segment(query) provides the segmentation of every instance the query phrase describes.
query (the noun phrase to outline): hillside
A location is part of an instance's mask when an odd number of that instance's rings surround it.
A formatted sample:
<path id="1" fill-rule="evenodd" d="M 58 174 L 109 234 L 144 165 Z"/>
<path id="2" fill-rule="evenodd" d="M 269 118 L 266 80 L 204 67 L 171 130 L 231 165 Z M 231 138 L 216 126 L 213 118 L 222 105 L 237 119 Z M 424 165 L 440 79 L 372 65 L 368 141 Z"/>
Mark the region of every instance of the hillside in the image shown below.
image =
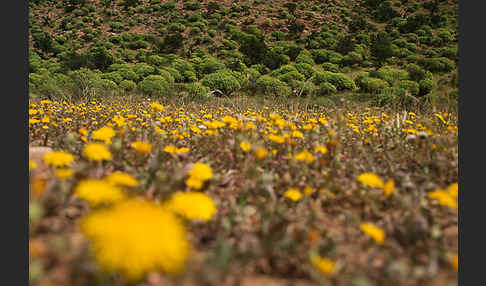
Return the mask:
<path id="1" fill-rule="evenodd" d="M 448 101 L 457 99 L 457 23 L 458 1 L 447 0 L 407 1 L 337 1 L 163 1 L 159 0 L 91 1 L 86 0 L 48 1 L 30 1 L 29 20 L 30 69 L 29 80 L 31 95 L 45 97 L 79 98 L 92 95 L 117 94 L 175 95 L 206 96 L 210 91 L 219 90 L 225 95 L 241 93 L 269 96 L 306 96 L 331 98 L 335 95 L 347 94 L 382 105 L 395 101 L 407 104 L 407 94 L 426 102 Z M 90 79 L 88 86 L 83 79 Z"/>

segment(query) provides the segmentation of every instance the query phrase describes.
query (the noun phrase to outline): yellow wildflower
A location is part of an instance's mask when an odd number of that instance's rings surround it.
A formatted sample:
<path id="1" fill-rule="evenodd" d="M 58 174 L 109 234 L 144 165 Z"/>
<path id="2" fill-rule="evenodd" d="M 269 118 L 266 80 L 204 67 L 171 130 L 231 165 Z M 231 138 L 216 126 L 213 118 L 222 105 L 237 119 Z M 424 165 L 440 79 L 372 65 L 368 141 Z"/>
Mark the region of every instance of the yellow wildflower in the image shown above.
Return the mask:
<path id="1" fill-rule="evenodd" d="M 91 143 L 85 146 L 84 145 L 83 152 L 84 156 L 91 160 L 98 161 L 107 160 L 111 160 L 112 156 L 110 152 L 106 146 L 104 144 L 100 143 Z"/>
<path id="2" fill-rule="evenodd" d="M 284 194 L 284 196 L 290 199 L 295 202 L 296 201 L 300 200 L 302 198 L 302 194 L 301 193 L 298 189 L 294 188 L 289 188 Z"/>
<path id="3" fill-rule="evenodd" d="M 151 103 L 150 105 L 154 110 L 158 111 L 162 111 L 164 110 L 164 106 L 159 103 L 155 102 Z"/>
<path id="4" fill-rule="evenodd" d="M 57 169 L 55 174 L 58 179 L 65 179 L 70 178 L 72 177 L 74 173 L 72 169 L 68 168 L 65 168 L 61 169 Z"/>
<path id="5" fill-rule="evenodd" d="M 448 192 L 444 190 L 439 189 L 432 192 L 428 193 L 428 198 L 438 200 L 439 204 L 450 207 L 451 208 L 456 209 L 458 208 L 457 203 L 454 197 Z"/>
<path id="6" fill-rule="evenodd" d="M 394 189 L 394 181 L 395 180 L 392 179 L 388 180 L 385 184 L 383 189 L 385 193 L 385 194 L 387 197 L 391 195 L 393 193 Z"/>
<path id="7" fill-rule="evenodd" d="M 320 153 L 325 154 L 329 151 L 328 150 L 325 146 L 316 146 L 314 149 L 315 152 L 319 152 Z"/>
<path id="8" fill-rule="evenodd" d="M 306 186 L 304 189 L 304 193 L 309 196 L 310 195 L 314 193 L 315 191 L 315 189 L 310 186 Z"/>
<path id="9" fill-rule="evenodd" d="M 370 187 L 374 188 L 375 187 L 382 188 L 384 187 L 384 183 L 383 182 L 379 176 L 373 173 L 363 173 L 358 176 L 357 180 L 363 184 Z"/>
<path id="10" fill-rule="evenodd" d="M 115 132 L 112 128 L 108 127 L 103 127 L 99 129 L 94 131 L 93 130 L 92 137 L 93 139 L 98 140 L 104 141 L 107 144 L 111 144 L 111 140 L 114 135 L 115 137 Z"/>
<path id="11" fill-rule="evenodd" d="M 133 187 L 138 185 L 138 182 L 134 177 L 127 173 L 119 171 L 115 171 L 117 172 L 114 172 L 108 176 L 106 178 L 107 181 L 115 185 Z"/>
<path id="12" fill-rule="evenodd" d="M 318 255 L 314 253 L 312 253 L 310 259 L 313 266 L 317 269 L 323 274 L 328 277 L 332 276 L 335 272 L 335 262 L 325 257 L 321 257 Z"/>
<path id="13" fill-rule="evenodd" d="M 281 136 L 272 134 L 268 136 L 268 140 L 269 139 L 275 143 L 280 144 L 284 142 L 286 140 Z"/>
<path id="14" fill-rule="evenodd" d="M 29 170 L 34 169 L 38 166 L 37 165 L 36 162 L 32 161 L 29 160 Z"/>
<path id="15" fill-rule="evenodd" d="M 113 203 L 121 201 L 126 198 L 122 190 L 109 182 L 104 180 L 90 179 L 82 181 L 76 186 L 75 190 L 75 194 L 80 198 L 87 201 L 90 206 L 95 206 L 102 203 Z"/>
<path id="16" fill-rule="evenodd" d="M 454 183 L 450 185 L 447 190 L 451 196 L 457 199 L 458 195 L 458 183 Z"/>
<path id="17" fill-rule="evenodd" d="M 60 151 L 55 151 L 48 153 L 44 154 L 44 161 L 47 165 L 51 165 L 57 167 L 62 167 L 68 165 L 74 161 L 74 156 L 71 154 L 66 152 Z"/>
<path id="18" fill-rule="evenodd" d="M 245 152 L 249 151 L 251 148 L 251 143 L 249 142 L 241 142 L 240 145 L 241 149 Z"/>
<path id="19" fill-rule="evenodd" d="M 451 266 L 457 271 L 458 269 L 458 255 L 456 254 L 449 254 L 448 256 L 448 260 Z"/>
<path id="20" fill-rule="evenodd" d="M 130 146 L 136 150 L 138 152 L 143 153 L 141 154 L 146 154 L 150 152 L 152 148 L 152 144 L 148 142 L 141 141 L 132 142 Z"/>
<path id="21" fill-rule="evenodd" d="M 371 223 L 362 223 L 360 226 L 361 231 L 362 231 L 369 236 L 375 240 L 378 244 L 382 244 L 383 243 L 385 238 L 385 234 L 383 230 L 380 228 L 376 226 Z"/>
<path id="22" fill-rule="evenodd" d="M 212 171 L 211 167 L 203 163 L 197 162 L 199 163 L 195 163 L 193 168 L 192 169 L 188 171 L 189 176 L 196 179 L 203 181 L 209 180 L 212 176 Z"/>
<path id="23" fill-rule="evenodd" d="M 266 157 L 268 151 L 267 149 L 263 147 L 261 147 L 257 148 L 254 152 L 256 157 L 261 160 L 262 159 Z"/>
<path id="24" fill-rule="evenodd" d="M 203 193 L 197 192 L 176 192 L 166 204 L 167 209 L 184 217 L 190 220 L 201 220 L 206 221 L 210 220 L 217 211 L 214 203 L 211 198 L 207 195 Z"/>
<path id="25" fill-rule="evenodd" d="M 315 157 L 309 152 L 305 150 L 299 153 L 294 156 L 294 159 L 300 162 L 312 163 L 315 159 Z"/>
<path id="26" fill-rule="evenodd" d="M 183 224 L 174 214 L 155 203 L 133 199 L 125 201 L 106 209 L 99 209 L 89 214 L 81 220 L 81 230 L 92 242 L 92 248 L 102 268 L 108 271 L 120 271 L 124 278 L 130 281 L 142 279 L 149 272 L 161 270 L 169 274 L 178 274 L 183 270 L 185 262 L 190 252 L 190 246 L 187 236 L 187 232 Z"/>

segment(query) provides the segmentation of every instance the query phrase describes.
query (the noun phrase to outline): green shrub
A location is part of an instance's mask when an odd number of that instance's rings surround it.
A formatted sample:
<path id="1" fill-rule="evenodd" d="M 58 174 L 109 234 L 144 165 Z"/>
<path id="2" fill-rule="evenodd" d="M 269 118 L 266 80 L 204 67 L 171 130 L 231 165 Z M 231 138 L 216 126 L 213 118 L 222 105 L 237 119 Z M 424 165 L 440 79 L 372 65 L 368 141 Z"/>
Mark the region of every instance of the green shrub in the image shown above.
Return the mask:
<path id="1" fill-rule="evenodd" d="M 96 81 L 95 85 L 99 92 L 106 94 L 111 94 L 116 91 L 118 90 L 118 86 L 114 81 L 107 79 L 100 79 Z"/>
<path id="2" fill-rule="evenodd" d="M 324 96 L 332 94 L 337 93 L 337 89 L 335 86 L 328 82 L 324 82 L 320 84 L 318 89 L 315 91 L 315 95 L 318 96 Z"/>
<path id="3" fill-rule="evenodd" d="M 408 71 L 410 80 L 414 80 L 413 81 L 419 82 L 424 79 L 430 79 L 433 77 L 432 76 L 431 72 L 425 70 L 420 67 L 419 65 L 411 63 L 406 66 L 406 70 Z"/>
<path id="4" fill-rule="evenodd" d="M 165 58 L 158 55 L 152 55 L 147 57 L 147 63 L 152 66 L 160 66 L 158 67 L 168 64 L 168 60 Z"/>
<path id="5" fill-rule="evenodd" d="M 379 69 L 375 71 L 371 71 L 369 75 L 370 77 L 374 77 L 382 79 L 386 81 L 391 85 L 389 86 L 393 86 L 395 82 L 403 80 L 409 79 L 409 76 L 407 71 L 399 69 L 392 68 L 387 66 L 384 66 Z"/>
<path id="6" fill-rule="evenodd" d="M 443 57 L 449 58 L 450 59 L 456 61 L 458 60 L 458 50 L 457 46 L 453 46 L 455 47 L 444 47 L 440 49 L 440 55 Z"/>
<path id="7" fill-rule="evenodd" d="M 179 71 L 174 68 L 170 67 L 167 67 L 163 69 L 170 73 L 176 83 L 182 83 L 184 81 L 184 77 Z"/>
<path id="8" fill-rule="evenodd" d="M 155 67 L 152 66 L 145 63 L 138 63 L 134 65 L 132 69 L 139 77 L 145 77 L 147 76 L 155 73 Z"/>
<path id="9" fill-rule="evenodd" d="M 184 84 L 184 90 L 187 91 L 190 96 L 197 97 L 204 97 L 208 94 L 209 90 L 210 89 L 198 82 L 192 82 L 190 83 Z"/>
<path id="10" fill-rule="evenodd" d="M 374 78 L 367 76 L 362 76 L 357 78 L 356 83 L 359 87 L 361 91 L 368 93 L 377 94 L 381 93 L 382 91 L 390 86 L 387 81 L 378 78 Z"/>
<path id="11" fill-rule="evenodd" d="M 338 91 L 347 90 L 353 90 L 357 88 L 356 85 L 352 79 L 346 75 L 341 73 L 337 73 L 326 71 L 322 72 L 316 72 L 313 77 L 313 83 L 320 86 L 322 82 L 328 82 L 335 86 L 336 87 Z"/>
<path id="12" fill-rule="evenodd" d="M 322 68 L 326 71 L 328 71 L 337 73 L 341 70 L 339 70 L 339 66 L 336 64 L 328 62 L 322 64 Z"/>
<path id="13" fill-rule="evenodd" d="M 217 71 L 225 68 L 225 65 L 212 56 L 207 56 L 202 59 L 202 60 L 198 68 L 199 72 L 203 75 L 213 73 Z"/>
<path id="14" fill-rule="evenodd" d="M 306 79 L 304 75 L 303 75 L 297 71 L 292 71 L 287 73 L 286 73 L 277 77 L 280 81 L 284 82 L 290 86 L 290 87 L 295 88 L 298 84 L 297 82 L 303 81 Z"/>
<path id="15" fill-rule="evenodd" d="M 135 82 L 131 80 L 124 80 L 119 83 L 119 88 L 124 91 L 126 92 L 130 92 L 135 90 L 137 86 Z"/>
<path id="16" fill-rule="evenodd" d="M 454 69 L 455 65 L 454 61 L 444 57 L 439 57 L 437 58 L 424 58 L 419 60 L 419 64 L 426 69 L 432 72 L 439 72 L 439 73 L 452 71 Z"/>
<path id="17" fill-rule="evenodd" d="M 409 80 L 403 80 L 399 82 L 398 83 L 398 87 L 410 92 L 410 94 L 414 96 L 418 96 L 420 88 L 419 83 Z"/>
<path id="18" fill-rule="evenodd" d="M 112 72 L 108 73 L 105 73 L 101 75 L 102 80 L 103 79 L 107 79 L 112 81 L 117 84 L 118 84 L 123 80 L 123 76 L 118 72 Z"/>
<path id="19" fill-rule="evenodd" d="M 255 84 L 255 89 L 256 93 L 261 94 L 267 96 L 271 95 L 278 96 L 286 96 L 290 95 L 291 91 L 290 87 L 289 87 L 283 82 L 276 78 L 272 77 L 268 75 L 264 75 L 264 76 L 259 77 Z"/>
<path id="20" fill-rule="evenodd" d="M 419 82 L 419 96 L 423 96 L 430 93 L 432 90 L 436 88 L 436 85 L 434 81 L 430 79 L 424 79 Z"/>
<path id="21" fill-rule="evenodd" d="M 69 72 L 68 75 L 71 80 L 70 85 L 72 89 L 73 96 L 76 98 L 80 98 L 93 96 L 95 94 L 95 90 L 96 82 L 101 79 L 100 73 L 91 70 L 86 68 L 81 68 L 81 69 Z"/>
<path id="22" fill-rule="evenodd" d="M 180 72 L 183 77 L 183 81 L 186 82 L 190 82 L 197 81 L 197 78 L 196 71 L 193 65 L 189 62 L 182 59 L 175 59 L 170 66 Z"/>
<path id="23" fill-rule="evenodd" d="M 137 88 L 139 91 L 147 95 L 152 96 L 168 95 L 169 93 L 169 84 L 165 79 L 165 78 L 159 75 L 150 75 L 143 79 L 142 81 L 138 83 Z"/>
<path id="24" fill-rule="evenodd" d="M 305 63 L 311 65 L 315 65 L 315 62 L 313 58 L 311 53 L 307 50 L 303 49 L 296 58 L 295 61 L 297 63 Z"/>
<path id="25" fill-rule="evenodd" d="M 288 64 L 290 61 L 290 57 L 285 54 L 283 48 L 281 47 L 270 47 L 272 48 L 268 49 L 263 60 L 263 63 L 269 68 L 273 70 L 274 69 L 278 68 L 283 65 Z"/>
<path id="26" fill-rule="evenodd" d="M 237 78 L 233 74 L 227 70 L 222 70 L 217 72 L 206 75 L 202 80 L 202 84 L 212 90 L 220 90 L 223 94 L 228 95 L 240 89 L 241 85 Z"/>
<path id="27" fill-rule="evenodd" d="M 312 65 L 311 65 L 307 63 L 296 63 L 294 65 L 298 72 L 304 75 L 306 79 L 310 78 L 315 72 L 315 70 Z"/>

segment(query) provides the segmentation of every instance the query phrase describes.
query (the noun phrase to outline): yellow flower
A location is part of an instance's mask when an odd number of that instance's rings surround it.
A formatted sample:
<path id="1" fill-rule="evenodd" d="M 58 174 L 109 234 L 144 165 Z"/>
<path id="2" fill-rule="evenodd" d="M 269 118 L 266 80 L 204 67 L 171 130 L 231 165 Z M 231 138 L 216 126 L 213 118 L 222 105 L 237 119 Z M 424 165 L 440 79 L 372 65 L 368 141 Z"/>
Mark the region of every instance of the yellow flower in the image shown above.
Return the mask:
<path id="1" fill-rule="evenodd" d="M 162 111 L 164 110 L 164 106 L 159 103 L 155 102 L 151 103 L 150 105 L 154 110 L 158 111 Z"/>
<path id="2" fill-rule="evenodd" d="M 68 165 L 74 161 L 74 156 L 71 154 L 66 152 L 60 151 L 55 151 L 48 153 L 44 154 L 44 161 L 47 165 L 51 165 L 57 167 L 62 167 Z"/>
<path id="3" fill-rule="evenodd" d="M 55 174 L 58 179 L 64 179 L 71 178 L 73 175 L 73 170 L 68 168 L 64 168 L 62 169 L 57 169 Z"/>
<path id="4" fill-rule="evenodd" d="M 286 140 L 281 136 L 272 134 L 268 136 L 268 140 L 269 139 L 275 143 L 280 144 L 284 142 Z"/>
<path id="5" fill-rule="evenodd" d="M 209 180 L 212 176 L 212 171 L 211 167 L 203 163 L 195 163 L 193 168 L 192 169 L 188 171 L 188 173 L 191 178 L 196 179 L 203 181 Z"/>
<path id="6" fill-rule="evenodd" d="M 358 181 L 365 185 L 373 188 L 374 187 L 382 188 L 384 187 L 384 183 L 383 182 L 379 176 L 373 173 L 363 173 L 359 175 L 357 179 Z"/>
<path id="7" fill-rule="evenodd" d="M 132 176 L 130 174 L 119 171 L 116 171 L 111 174 L 107 177 L 106 178 L 107 181 L 115 185 L 133 187 L 138 185 L 138 181 Z"/>
<path id="8" fill-rule="evenodd" d="M 300 162 L 312 163 L 315 159 L 315 157 L 309 152 L 305 150 L 295 155 L 294 159 Z"/>
<path id="9" fill-rule="evenodd" d="M 88 134 L 88 133 L 87 129 L 83 127 L 84 128 L 80 128 L 79 131 L 79 133 L 84 136 L 87 136 Z"/>
<path id="10" fill-rule="evenodd" d="M 133 199 L 125 201 L 108 208 L 93 211 L 81 220 L 81 229 L 84 235 L 92 241 L 92 248 L 101 267 L 108 271 L 119 271 L 129 281 L 135 281 L 141 279 L 148 273 L 154 271 L 163 271 L 169 274 L 177 274 L 182 271 L 191 247 L 187 238 L 187 232 L 184 225 L 174 214 L 155 203 Z"/>
<path id="11" fill-rule="evenodd" d="M 104 180 L 90 179 L 82 181 L 76 186 L 75 190 L 75 194 L 80 198 L 87 201 L 90 206 L 95 206 L 102 203 L 113 203 L 121 201 L 125 199 L 125 195 L 122 190 L 109 182 Z"/>
<path id="12" fill-rule="evenodd" d="M 256 157 L 261 160 L 261 159 L 265 158 L 268 152 L 268 150 L 267 149 L 263 147 L 260 147 L 254 151 Z"/>
<path id="13" fill-rule="evenodd" d="M 449 186 L 447 191 L 448 191 L 451 196 L 457 199 L 458 195 L 458 183 L 454 183 Z"/>
<path id="14" fill-rule="evenodd" d="M 141 141 L 132 142 L 130 146 L 136 150 L 138 152 L 143 153 L 141 154 L 146 154 L 150 152 L 152 148 L 152 144 L 148 142 Z"/>
<path id="15" fill-rule="evenodd" d="M 362 223 L 360 226 L 361 231 L 362 231 L 369 236 L 375 240 L 378 244 L 382 244 L 383 243 L 385 238 L 385 234 L 383 230 L 376 226 L 371 223 Z"/>
<path id="16" fill-rule="evenodd" d="M 289 188 L 284 194 L 284 196 L 290 199 L 295 202 L 296 201 L 300 200 L 302 198 L 302 194 L 301 193 L 298 189 L 293 188 Z"/>
<path id="17" fill-rule="evenodd" d="M 328 150 L 325 146 L 316 146 L 314 149 L 315 152 L 319 152 L 320 153 L 325 154 L 329 151 Z"/>
<path id="18" fill-rule="evenodd" d="M 93 130 L 92 137 L 93 139 L 98 140 L 104 141 L 107 144 L 111 144 L 111 140 L 114 135 L 115 137 L 115 132 L 112 128 L 108 127 L 103 127 L 99 129 L 94 131 Z"/>
<path id="19" fill-rule="evenodd" d="M 111 160 L 112 156 L 110 152 L 106 146 L 104 144 L 100 143 L 91 143 L 83 147 L 83 153 L 88 159 L 96 161 L 109 160 Z"/>
<path id="20" fill-rule="evenodd" d="M 393 193 L 394 189 L 394 181 L 395 180 L 392 179 L 388 180 L 385 184 L 383 189 L 385 193 L 385 194 L 387 197 L 391 195 Z"/>
<path id="21" fill-rule="evenodd" d="M 450 207 L 451 208 L 456 209 L 458 208 L 457 203 L 454 197 L 448 192 L 444 190 L 439 189 L 432 192 L 428 193 L 428 198 L 438 200 L 439 204 Z"/>
<path id="22" fill-rule="evenodd" d="M 177 148 L 177 147 L 173 145 L 169 145 L 164 148 L 163 151 L 172 154 L 176 154 L 185 153 L 189 152 L 189 148 L 185 147 Z"/>
<path id="23" fill-rule="evenodd" d="M 304 193 L 309 196 L 310 195 L 314 193 L 315 191 L 315 189 L 310 186 L 306 186 L 304 189 Z"/>
<path id="24" fill-rule="evenodd" d="M 251 148 L 251 143 L 249 142 L 241 142 L 240 145 L 241 149 L 245 152 L 249 151 Z"/>
<path id="25" fill-rule="evenodd" d="M 198 190 L 202 187 L 204 182 L 203 181 L 196 178 L 190 177 L 189 177 L 185 182 L 188 187 Z"/>
<path id="26" fill-rule="evenodd" d="M 32 161 L 29 160 L 29 170 L 34 169 L 38 166 L 37 165 L 36 162 Z"/>
<path id="27" fill-rule="evenodd" d="M 211 198 L 207 195 L 203 193 L 197 192 L 176 192 L 166 204 L 167 209 L 184 217 L 190 220 L 198 220 L 209 221 L 217 211 L 214 203 Z"/>
<path id="28" fill-rule="evenodd" d="M 323 274 L 328 277 L 332 276 L 335 272 L 335 262 L 325 257 L 321 257 L 318 255 L 314 253 L 312 253 L 310 259 L 313 266 L 317 269 Z"/>
<path id="29" fill-rule="evenodd" d="M 448 256 L 448 260 L 451 266 L 457 271 L 458 269 L 458 255 L 456 254 L 449 254 Z"/>

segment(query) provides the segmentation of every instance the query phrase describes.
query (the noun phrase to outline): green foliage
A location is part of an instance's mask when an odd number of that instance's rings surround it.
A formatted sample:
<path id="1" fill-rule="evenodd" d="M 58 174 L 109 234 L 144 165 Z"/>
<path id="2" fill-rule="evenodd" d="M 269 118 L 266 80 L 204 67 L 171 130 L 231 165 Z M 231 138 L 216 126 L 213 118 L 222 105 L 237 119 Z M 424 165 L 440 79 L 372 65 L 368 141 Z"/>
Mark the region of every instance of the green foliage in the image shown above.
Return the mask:
<path id="1" fill-rule="evenodd" d="M 326 71 L 322 72 L 316 72 L 313 77 L 313 83 L 320 86 L 322 82 L 328 82 L 335 86 L 338 91 L 349 90 L 355 90 L 357 87 L 353 80 L 348 76 L 344 74 L 340 73 L 337 73 Z"/>
<path id="2" fill-rule="evenodd" d="M 391 41 L 391 39 L 384 31 L 372 36 L 370 51 L 372 56 L 375 60 L 378 66 L 381 67 L 385 61 L 393 55 L 393 49 Z"/>
<path id="3" fill-rule="evenodd" d="M 124 91 L 127 92 L 131 92 L 135 90 L 137 86 L 137 85 L 134 81 L 128 80 L 124 80 L 119 83 L 119 88 Z"/>
<path id="4" fill-rule="evenodd" d="M 311 65 L 315 65 L 315 62 L 312 55 L 310 51 L 303 49 L 298 55 L 295 60 L 296 63 L 305 63 Z"/>
<path id="5" fill-rule="evenodd" d="M 402 80 L 406 80 L 410 78 L 407 71 L 390 67 L 388 66 L 384 66 L 379 69 L 375 71 L 371 71 L 369 75 L 370 77 L 374 77 L 382 79 L 386 81 L 392 86 L 397 82 Z"/>
<path id="6" fill-rule="evenodd" d="M 91 97 L 95 95 L 95 90 L 96 84 L 101 78 L 100 73 L 91 70 L 86 68 L 81 68 L 81 69 L 69 72 L 68 75 L 71 80 L 70 84 L 74 98 L 84 98 Z"/>
<path id="7" fill-rule="evenodd" d="M 419 83 L 409 80 L 403 80 L 399 82 L 398 83 L 398 87 L 403 89 L 407 91 L 412 95 L 414 96 L 418 96 L 419 94 L 420 88 Z"/>
<path id="8" fill-rule="evenodd" d="M 435 82 L 430 79 L 424 79 L 419 82 L 419 96 L 423 96 L 428 94 L 433 90 L 437 87 L 436 86 Z"/>
<path id="9" fill-rule="evenodd" d="M 318 89 L 315 91 L 315 95 L 318 96 L 326 96 L 332 94 L 337 93 L 337 89 L 335 86 L 328 82 L 324 82 L 320 84 Z"/>
<path id="10" fill-rule="evenodd" d="M 291 92 L 290 88 L 283 82 L 276 78 L 272 77 L 268 75 L 264 75 L 260 77 L 259 77 L 255 84 L 255 90 L 257 94 L 259 94 L 267 96 L 273 95 L 274 96 L 289 96 Z"/>
<path id="11" fill-rule="evenodd" d="M 409 74 L 409 78 L 414 81 L 419 82 L 424 79 L 431 79 L 432 77 L 432 73 L 421 68 L 419 65 L 411 63 L 406 66 L 406 69 Z"/>
<path id="12" fill-rule="evenodd" d="M 112 72 L 108 73 L 105 73 L 101 75 L 102 80 L 103 79 L 107 79 L 112 81 L 117 84 L 118 84 L 123 80 L 123 76 L 118 72 Z"/>
<path id="13" fill-rule="evenodd" d="M 436 58 L 424 58 L 419 60 L 419 64 L 424 68 L 432 72 L 442 73 L 451 71 L 454 69 L 455 65 L 454 61 L 444 57 L 440 57 Z"/>
<path id="14" fill-rule="evenodd" d="M 223 94 L 228 95 L 240 89 L 241 85 L 238 79 L 234 75 L 231 71 L 226 70 L 222 70 L 217 72 L 206 75 L 202 80 L 202 84 L 212 90 L 220 90 Z"/>
<path id="15" fill-rule="evenodd" d="M 163 76 L 157 75 L 150 75 L 145 78 L 140 82 L 138 83 L 137 88 L 138 90 L 144 94 L 151 96 L 155 96 L 168 95 L 169 93 L 169 84 L 165 79 Z"/>
<path id="16" fill-rule="evenodd" d="M 187 91 L 190 96 L 195 97 L 204 97 L 208 94 L 209 90 L 209 88 L 198 82 L 192 82 L 190 83 L 184 84 L 184 90 Z"/>
<path id="17" fill-rule="evenodd" d="M 382 92 L 382 91 L 390 86 L 387 81 L 377 78 L 370 77 L 365 73 L 360 75 L 356 78 L 356 83 L 360 90 L 367 93 L 378 94 Z"/>

